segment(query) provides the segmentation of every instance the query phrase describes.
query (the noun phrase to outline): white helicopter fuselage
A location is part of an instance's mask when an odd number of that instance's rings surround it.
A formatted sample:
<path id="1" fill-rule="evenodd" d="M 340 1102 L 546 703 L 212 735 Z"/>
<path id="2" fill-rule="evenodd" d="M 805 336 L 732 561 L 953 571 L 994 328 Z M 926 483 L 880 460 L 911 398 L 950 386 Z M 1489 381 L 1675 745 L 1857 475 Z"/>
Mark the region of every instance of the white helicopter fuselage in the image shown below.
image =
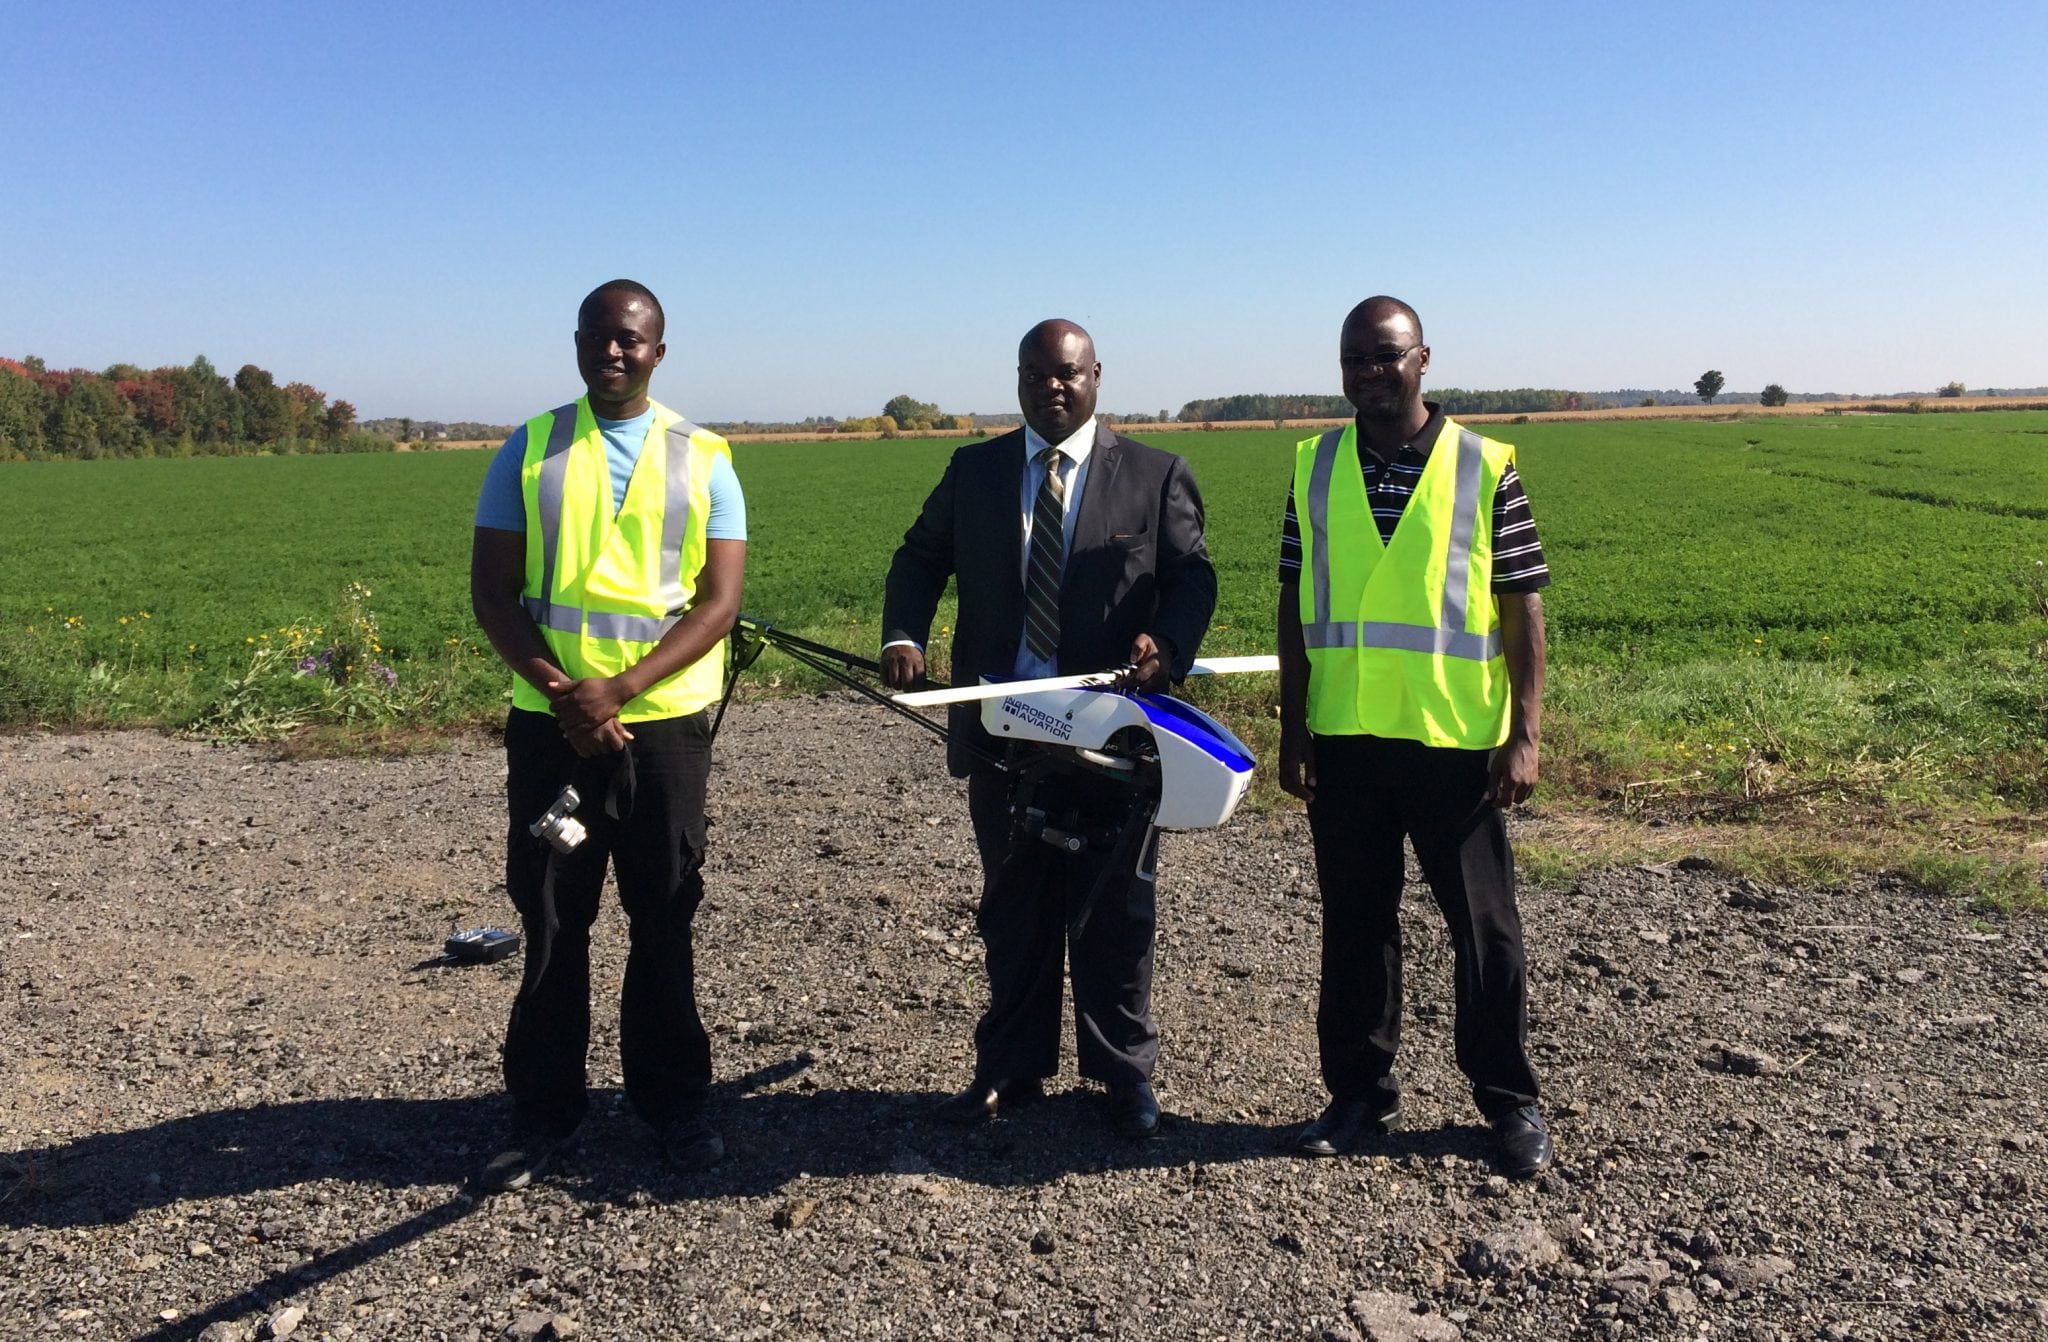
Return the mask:
<path id="1" fill-rule="evenodd" d="M 1121 692 L 1106 688 L 1054 688 L 985 698 L 982 709 L 982 727 L 998 740 L 1070 748 L 1102 764 L 1124 757 L 1106 751 L 1121 734 L 1141 734 L 1157 757 L 1161 796 L 1154 824 L 1161 829 L 1199 829 L 1219 826 L 1229 819 L 1249 787 L 1254 766 L 1252 754 L 1225 726 L 1185 702 L 1165 695 Z"/>

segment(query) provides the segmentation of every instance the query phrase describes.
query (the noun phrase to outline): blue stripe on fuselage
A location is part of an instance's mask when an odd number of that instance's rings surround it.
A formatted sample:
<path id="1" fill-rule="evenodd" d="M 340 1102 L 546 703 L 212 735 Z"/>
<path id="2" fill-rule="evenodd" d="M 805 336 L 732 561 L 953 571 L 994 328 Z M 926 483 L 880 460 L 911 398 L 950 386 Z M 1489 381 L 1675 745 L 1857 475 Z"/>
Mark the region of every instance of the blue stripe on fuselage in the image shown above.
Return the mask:
<path id="1" fill-rule="evenodd" d="M 1217 736 L 1218 728 L 1185 703 L 1165 695 L 1138 693 L 1130 696 L 1141 707 L 1152 724 L 1192 743 L 1237 773 L 1250 772 L 1254 766 L 1252 758 L 1236 747 L 1234 742 Z"/>

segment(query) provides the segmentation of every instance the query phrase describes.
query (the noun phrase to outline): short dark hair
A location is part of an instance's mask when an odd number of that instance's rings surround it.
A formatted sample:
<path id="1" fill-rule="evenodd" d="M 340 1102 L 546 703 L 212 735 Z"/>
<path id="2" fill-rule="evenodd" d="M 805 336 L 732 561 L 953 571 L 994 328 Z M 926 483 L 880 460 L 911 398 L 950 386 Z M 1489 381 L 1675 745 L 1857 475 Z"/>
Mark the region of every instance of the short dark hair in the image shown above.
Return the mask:
<path id="1" fill-rule="evenodd" d="M 1366 299 L 1357 304 L 1346 317 L 1344 325 L 1348 327 L 1354 322 L 1378 322 L 1394 314 L 1404 315 L 1414 324 L 1418 343 L 1424 343 L 1423 327 L 1419 316 L 1409 304 L 1397 298 L 1385 295 L 1378 295 Z"/>
<path id="2" fill-rule="evenodd" d="M 653 308 L 663 334 L 665 334 L 665 313 L 659 300 L 653 292 L 643 284 L 632 279 L 621 278 L 607 281 L 591 291 L 579 306 L 579 325 L 583 309 L 604 294 L 627 294 L 643 300 Z"/>

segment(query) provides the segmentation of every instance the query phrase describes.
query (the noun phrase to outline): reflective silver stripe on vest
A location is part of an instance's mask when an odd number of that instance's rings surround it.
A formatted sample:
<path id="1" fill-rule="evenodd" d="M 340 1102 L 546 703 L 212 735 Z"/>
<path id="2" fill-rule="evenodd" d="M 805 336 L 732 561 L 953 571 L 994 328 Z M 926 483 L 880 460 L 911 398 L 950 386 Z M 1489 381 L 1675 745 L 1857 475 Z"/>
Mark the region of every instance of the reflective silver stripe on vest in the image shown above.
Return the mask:
<path id="1" fill-rule="evenodd" d="M 1477 635 L 1464 629 L 1469 605 L 1469 580 L 1472 542 L 1476 530 L 1483 462 L 1482 438 L 1461 425 L 1454 469 L 1454 499 L 1447 550 L 1445 582 L 1438 627 L 1371 621 L 1333 622 L 1327 541 L 1328 492 L 1342 429 L 1330 431 L 1320 439 L 1311 473 L 1309 507 L 1314 546 L 1310 564 L 1317 619 L 1303 627 L 1304 645 L 1309 649 L 1380 648 L 1486 662 L 1504 653 L 1499 630 Z M 1367 524 L 1374 525 L 1368 499 Z"/>
<path id="2" fill-rule="evenodd" d="M 681 578 L 681 553 L 690 516 L 691 492 L 691 437 L 699 429 L 689 421 L 678 419 L 671 424 L 667 432 L 666 486 L 658 598 L 672 616 L 681 612 L 687 600 Z"/>
<path id="3" fill-rule="evenodd" d="M 527 614 L 541 627 L 575 636 L 581 633 L 581 613 L 576 607 L 552 604 L 543 598 L 524 597 L 522 601 Z"/>
<path id="4" fill-rule="evenodd" d="M 1482 635 L 1464 631 L 1385 622 L 1327 623 L 1303 630 L 1307 648 L 1383 648 L 1464 659 L 1486 661 L 1503 654 L 1503 644 L 1498 630 Z"/>
<path id="5" fill-rule="evenodd" d="M 1460 427 L 1455 475 L 1455 491 L 1439 627 L 1444 630 L 1460 631 L 1466 627 L 1471 551 L 1479 500 L 1479 485 L 1482 462 L 1481 438 L 1476 433 Z"/>
<path id="6" fill-rule="evenodd" d="M 590 637 L 626 641 L 655 643 L 680 619 L 680 615 L 658 616 L 646 616 L 594 611 L 586 611 L 585 616 L 587 633 Z"/>
<path id="7" fill-rule="evenodd" d="M 527 613 L 540 626 L 572 636 L 587 634 L 591 637 L 627 641 L 656 642 L 681 619 L 680 614 L 649 616 L 597 611 L 584 611 L 574 606 L 550 603 L 541 599 L 528 597 L 522 600 Z"/>
<path id="8" fill-rule="evenodd" d="M 555 609 L 547 601 L 553 590 L 568 462 L 568 450 L 574 443 L 578 403 L 571 403 L 552 412 L 553 417 L 541 464 L 537 490 L 537 507 L 541 533 L 542 565 L 541 597 L 523 599 L 529 615 L 542 627 L 573 634 L 578 632 L 576 611 L 572 608 Z"/>
<path id="9" fill-rule="evenodd" d="M 1344 430 L 1332 429 L 1319 438 L 1313 462 L 1308 492 L 1309 518 L 1312 543 L 1311 561 L 1312 565 L 1311 581 L 1315 611 L 1314 628 L 1329 626 L 1332 616 L 1332 599 L 1329 569 L 1328 520 L 1329 489 Z"/>

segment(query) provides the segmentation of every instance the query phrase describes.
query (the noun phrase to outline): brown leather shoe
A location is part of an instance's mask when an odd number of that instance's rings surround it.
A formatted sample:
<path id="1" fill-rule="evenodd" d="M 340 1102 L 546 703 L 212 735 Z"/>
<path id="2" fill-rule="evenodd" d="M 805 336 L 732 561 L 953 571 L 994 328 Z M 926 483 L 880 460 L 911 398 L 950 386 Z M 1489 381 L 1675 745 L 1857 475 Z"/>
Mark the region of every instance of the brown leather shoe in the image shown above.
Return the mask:
<path id="1" fill-rule="evenodd" d="M 1003 1108 L 1026 1106 L 1042 1098 L 1044 1094 L 1040 1078 L 1004 1079 L 988 1080 L 977 1077 L 965 1089 L 941 1102 L 934 1112 L 942 1121 L 965 1126 L 993 1120 Z"/>

